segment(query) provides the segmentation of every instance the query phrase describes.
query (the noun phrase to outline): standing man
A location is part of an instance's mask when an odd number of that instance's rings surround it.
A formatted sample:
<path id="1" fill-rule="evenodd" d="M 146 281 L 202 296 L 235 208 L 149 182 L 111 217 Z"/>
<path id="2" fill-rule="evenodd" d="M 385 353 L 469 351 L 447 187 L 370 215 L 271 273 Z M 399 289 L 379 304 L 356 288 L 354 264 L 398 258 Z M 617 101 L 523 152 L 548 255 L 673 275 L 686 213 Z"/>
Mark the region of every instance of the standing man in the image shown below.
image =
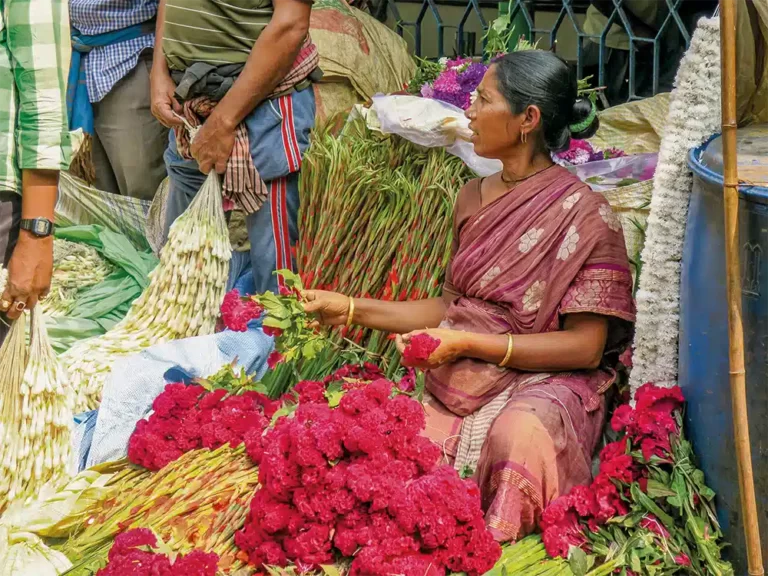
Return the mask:
<path id="1" fill-rule="evenodd" d="M 73 48 L 69 100 L 71 129 L 81 128 L 93 137 L 92 155 L 96 176 L 96 187 L 108 192 L 152 201 L 158 187 L 166 175 L 163 155 L 167 142 L 168 130 L 152 116 L 150 94 L 150 76 L 158 0 L 70 0 Z"/>
<path id="2" fill-rule="evenodd" d="M 68 168 L 71 152 L 65 105 L 66 79 L 70 56 L 69 29 L 66 0 L 0 0 L 0 256 L 8 274 L 7 284 L 0 298 L 0 343 L 8 331 L 7 319 L 16 319 L 25 309 L 31 309 L 48 291 L 52 274 L 53 244 L 52 232 L 59 172 Z"/>
<path id="3" fill-rule="evenodd" d="M 315 103 L 311 81 L 318 78 L 319 54 L 308 36 L 312 0 L 160 0 L 152 81 L 152 103 L 155 116 L 165 125 L 174 128 L 165 157 L 170 179 L 166 231 L 193 199 L 211 169 L 224 174 L 223 195 L 246 213 L 255 291 L 276 290 L 281 279 L 275 278 L 273 271 L 292 268 L 292 249 L 298 239 L 298 183 L 303 151 L 309 146 L 309 134 L 314 125 Z M 173 109 L 182 101 L 185 123 L 200 127 L 193 142 Z"/>

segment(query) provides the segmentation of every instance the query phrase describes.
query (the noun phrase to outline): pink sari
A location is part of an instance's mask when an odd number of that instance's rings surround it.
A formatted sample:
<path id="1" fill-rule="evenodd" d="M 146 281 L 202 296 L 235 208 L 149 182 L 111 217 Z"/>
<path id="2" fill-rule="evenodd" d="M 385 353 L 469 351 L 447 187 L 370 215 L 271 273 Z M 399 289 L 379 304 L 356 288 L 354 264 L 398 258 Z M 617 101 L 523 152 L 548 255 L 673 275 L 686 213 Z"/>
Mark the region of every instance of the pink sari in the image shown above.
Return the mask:
<path id="1" fill-rule="evenodd" d="M 632 296 L 632 282 L 621 225 L 606 200 L 561 167 L 554 166 L 529 179 L 488 206 L 481 207 L 479 179 L 466 184 L 457 201 L 454 224 L 454 255 L 443 290 L 457 297 L 446 313 L 442 327 L 481 333 L 504 334 L 532 334 L 560 330 L 564 315 L 585 312 L 611 317 L 610 328 L 603 364 L 599 369 L 567 373 L 537 374 L 499 367 L 471 359 L 464 359 L 427 373 L 427 434 L 442 446 L 447 460 L 460 469 L 471 468 L 481 489 L 487 522 L 499 541 L 514 540 L 534 530 L 545 504 L 573 486 L 591 480 L 591 459 L 605 420 L 604 394 L 616 379 L 612 364 L 629 335 L 635 312 Z"/>

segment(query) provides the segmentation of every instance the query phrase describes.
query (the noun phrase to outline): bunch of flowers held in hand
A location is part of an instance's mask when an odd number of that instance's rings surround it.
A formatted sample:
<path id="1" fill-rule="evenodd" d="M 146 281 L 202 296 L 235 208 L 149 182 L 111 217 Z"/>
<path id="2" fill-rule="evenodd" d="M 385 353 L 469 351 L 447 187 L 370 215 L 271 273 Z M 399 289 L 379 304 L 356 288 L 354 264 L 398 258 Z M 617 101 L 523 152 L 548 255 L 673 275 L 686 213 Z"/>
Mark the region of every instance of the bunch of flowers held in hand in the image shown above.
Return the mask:
<path id="1" fill-rule="evenodd" d="M 262 435 L 255 430 L 245 436 L 247 453 L 259 467 L 260 489 L 253 498 L 245 527 L 235 535 L 241 559 L 257 566 L 285 566 L 292 562 L 301 571 L 353 556 L 349 574 L 371 576 L 398 574 L 406 576 L 444 575 L 447 570 L 475 576 L 487 572 L 500 556 L 500 547 L 486 529 L 477 486 L 469 480 L 462 480 L 451 467 L 437 465 L 441 457 L 439 448 L 420 433 L 426 424 L 422 406 L 405 394 L 399 394 L 392 382 L 379 378 L 363 385 L 361 379 L 378 372 L 365 367 L 345 376 L 338 373 L 324 382 L 301 382 L 294 388 L 299 402 Z"/>
<path id="2" fill-rule="evenodd" d="M 328 340 L 315 331 L 308 328 L 310 318 L 303 309 L 302 284 L 299 276 L 288 270 L 281 270 L 274 273 L 281 278 L 281 283 L 277 294 L 269 292 L 253 296 L 242 296 L 235 290 L 228 293 L 221 308 L 222 321 L 227 329 L 244 332 L 251 321 L 261 318 L 263 333 L 275 339 L 275 347 L 267 359 L 268 368 L 273 371 L 281 364 L 289 362 L 299 366 L 303 360 L 312 360 L 329 346 Z M 273 392 L 269 373 L 264 379 L 267 389 Z M 274 396 L 278 395 L 283 391 L 277 391 Z"/>
<path id="3" fill-rule="evenodd" d="M 607 569 L 625 570 L 627 574 L 654 576 L 658 574 L 689 573 L 732 574 L 731 566 L 720 559 L 721 535 L 712 504 L 714 493 L 705 485 L 703 473 L 694 466 L 691 444 L 684 439 L 680 412 L 684 401 L 680 388 L 661 388 L 648 383 L 637 391 L 635 408 L 626 403 L 616 410 L 611 421 L 612 429 L 623 436 L 605 446 L 601 452 L 599 473 L 590 486 L 579 486 L 552 502 L 545 510 L 541 518 L 542 539 L 550 556 L 570 558 L 575 576 L 581 576 L 593 565 L 606 562 Z"/>
<path id="4" fill-rule="evenodd" d="M 109 563 L 97 572 L 95 576 L 217 576 L 218 555 L 197 550 L 183 556 L 172 553 L 149 529 L 132 529 L 117 536 L 108 555 Z"/>
<path id="5" fill-rule="evenodd" d="M 164 390 L 153 402 L 153 412 L 148 419 L 139 421 L 129 441 L 128 457 L 131 462 L 151 470 L 158 470 L 190 451 L 201 448 L 215 449 L 228 442 L 233 448 L 243 442 L 246 433 L 253 432 L 260 434 L 269 424 L 270 420 L 279 407 L 281 402 L 271 400 L 263 394 L 253 391 L 245 391 L 235 396 L 222 387 L 208 392 L 202 385 L 168 384 Z"/>

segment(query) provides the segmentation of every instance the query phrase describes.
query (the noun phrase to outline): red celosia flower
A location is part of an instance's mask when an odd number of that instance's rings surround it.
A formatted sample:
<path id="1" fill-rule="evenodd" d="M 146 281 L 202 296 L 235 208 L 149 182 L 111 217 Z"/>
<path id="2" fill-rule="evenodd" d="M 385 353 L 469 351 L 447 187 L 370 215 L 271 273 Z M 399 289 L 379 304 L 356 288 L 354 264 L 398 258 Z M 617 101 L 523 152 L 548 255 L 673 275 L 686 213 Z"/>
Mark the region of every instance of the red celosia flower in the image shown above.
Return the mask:
<path id="1" fill-rule="evenodd" d="M 129 441 L 128 456 L 132 462 L 152 470 L 158 470 L 181 456 L 185 452 L 203 447 L 216 448 L 229 442 L 233 447 L 242 443 L 250 432 L 257 439 L 269 424 L 269 420 L 277 409 L 277 405 L 264 395 L 250 391 L 238 396 L 228 396 L 225 390 L 216 390 L 207 394 L 201 386 L 185 386 L 181 384 L 169 384 L 153 403 L 155 411 L 148 420 L 139 421 Z"/>
<path id="2" fill-rule="evenodd" d="M 153 547 L 157 545 L 157 539 L 151 531 L 146 529 L 133 529 L 118 535 L 108 555 L 109 563 L 97 572 L 97 576 L 216 576 L 219 558 L 216 554 L 211 554 L 196 550 L 184 556 L 179 556 L 173 564 L 166 555 L 139 549 L 141 547 Z"/>
<path id="3" fill-rule="evenodd" d="M 654 515 L 650 514 L 641 520 L 640 527 L 647 529 L 653 533 L 666 539 L 670 537 L 669 533 L 660 521 Z"/>
<path id="4" fill-rule="evenodd" d="M 636 402 L 636 410 L 640 412 L 648 410 L 669 414 L 682 407 L 684 400 L 681 388 L 677 386 L 668 388 L 657 387 L 649 382 L 638 389 L 635 396 Z"/>
<path id="5" fill-rule="evenodd" d="M 284 361 L 284 357 L 281 353 L 274 349 L 269 355 L 267 359 L 267 364 L 270 369 L 275 369 L 276 366 Z"/>
<path id="6" fill-rule="evenodd" d="M 283 332 L 283 330 L 279 328 L 267 326 L 263 326 L 263 331 L 265 335 L 277 338 L 281 336 Z"/>
<path id="7" fill-rule="evenodd" d="M 262 437 L 250 432 L 245 438 L 247 453 L 258 463 L 261 488 L 254 496 L 246 522 L 235 541 L 252 565 L 293 563 L 300 569 L 312 569 L 338 555 L 355 556 L 351 572 L 373 576 L 393 573 L 423 576 L 426 571 L 420 560 L 427 558 L 439 575 L 448 569 L 477 576 L 492 568 L 501 550 L 485 526 L 478 488 L 473 482 L 462 480 L 451 467 L 436 468 L 441 449 L 421 434 L 425 423 L 422 406 L 403 394 L 392 397 L 393 383 L 380 377 L 378 368 L 347 366 L 324 382 L 375 378 L 369 384 L 346 391 L 337 409 L 331 409 L 325 400 L 323 386 L 316 382 L 303 382 L 296 388 L 301 401 L 291 418 L 281 417 Z"/>
<path id="8" fill-rule="evenodd" d="M 614 479 L 627 484 L 631 484 L 635 478 L 635 474 L 633 470 L 633 458 L 628 453 L 600 463 L 600 472 L 609 478 Z"/>
<path id="9" fill-rule="evenodd" d="M 622 456 L 626 454 L 627 445 L 626 440 L 622 440 L 608 444 L 600 451 L 600 461 L 602 462 L 610 460 L 617 457 Z"/>
<path id="10" fill-rule="evenodd" d="M 440 345 L 440 340 L 432 337 L 426 333 L 422 333 L 412 336 L 405 348 L 403 354 L 403 359 L 407 365 L 416 365 L 427 361 L 431 355 Z"/>
<path id="11" fill-rule="evenodd" d="M 690 567 L 692 564 L 690 559 L 686 554 L 682 553 L 680 554 L 674 558 L 674 560 L 676 564 L 681 566 Z"/>
<path id="12" fill-rule="evenodd" d="M 235 289 L 225 295 L 221 308 L 221 317 L 226 327 L 230 330 L 243 332 L 247 330 L 247 324 L 252 320 L 259 318 L 262 314 L 264 309 L 256 302 L 250 298 L 241 298 L 239 292 Z"/>

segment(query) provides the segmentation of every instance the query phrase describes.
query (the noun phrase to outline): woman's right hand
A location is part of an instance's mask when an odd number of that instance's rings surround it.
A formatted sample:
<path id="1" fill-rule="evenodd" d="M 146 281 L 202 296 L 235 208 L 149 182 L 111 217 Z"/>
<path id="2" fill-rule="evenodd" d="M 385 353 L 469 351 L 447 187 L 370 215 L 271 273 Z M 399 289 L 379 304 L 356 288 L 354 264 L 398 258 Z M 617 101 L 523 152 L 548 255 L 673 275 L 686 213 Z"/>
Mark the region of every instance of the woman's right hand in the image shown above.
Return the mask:
<path id="1" fill-rule="evenodd" d="M 319 323 L 326 326 L 341 326 L 347 323 L 347 317 L 350 305 L 350 298 L 344 295 L 335 292 L 316 290 L 310 290 L 303 293 L 306 301 L 304 305 L 305 311 L 309 314 L 315 314 Z"/>

